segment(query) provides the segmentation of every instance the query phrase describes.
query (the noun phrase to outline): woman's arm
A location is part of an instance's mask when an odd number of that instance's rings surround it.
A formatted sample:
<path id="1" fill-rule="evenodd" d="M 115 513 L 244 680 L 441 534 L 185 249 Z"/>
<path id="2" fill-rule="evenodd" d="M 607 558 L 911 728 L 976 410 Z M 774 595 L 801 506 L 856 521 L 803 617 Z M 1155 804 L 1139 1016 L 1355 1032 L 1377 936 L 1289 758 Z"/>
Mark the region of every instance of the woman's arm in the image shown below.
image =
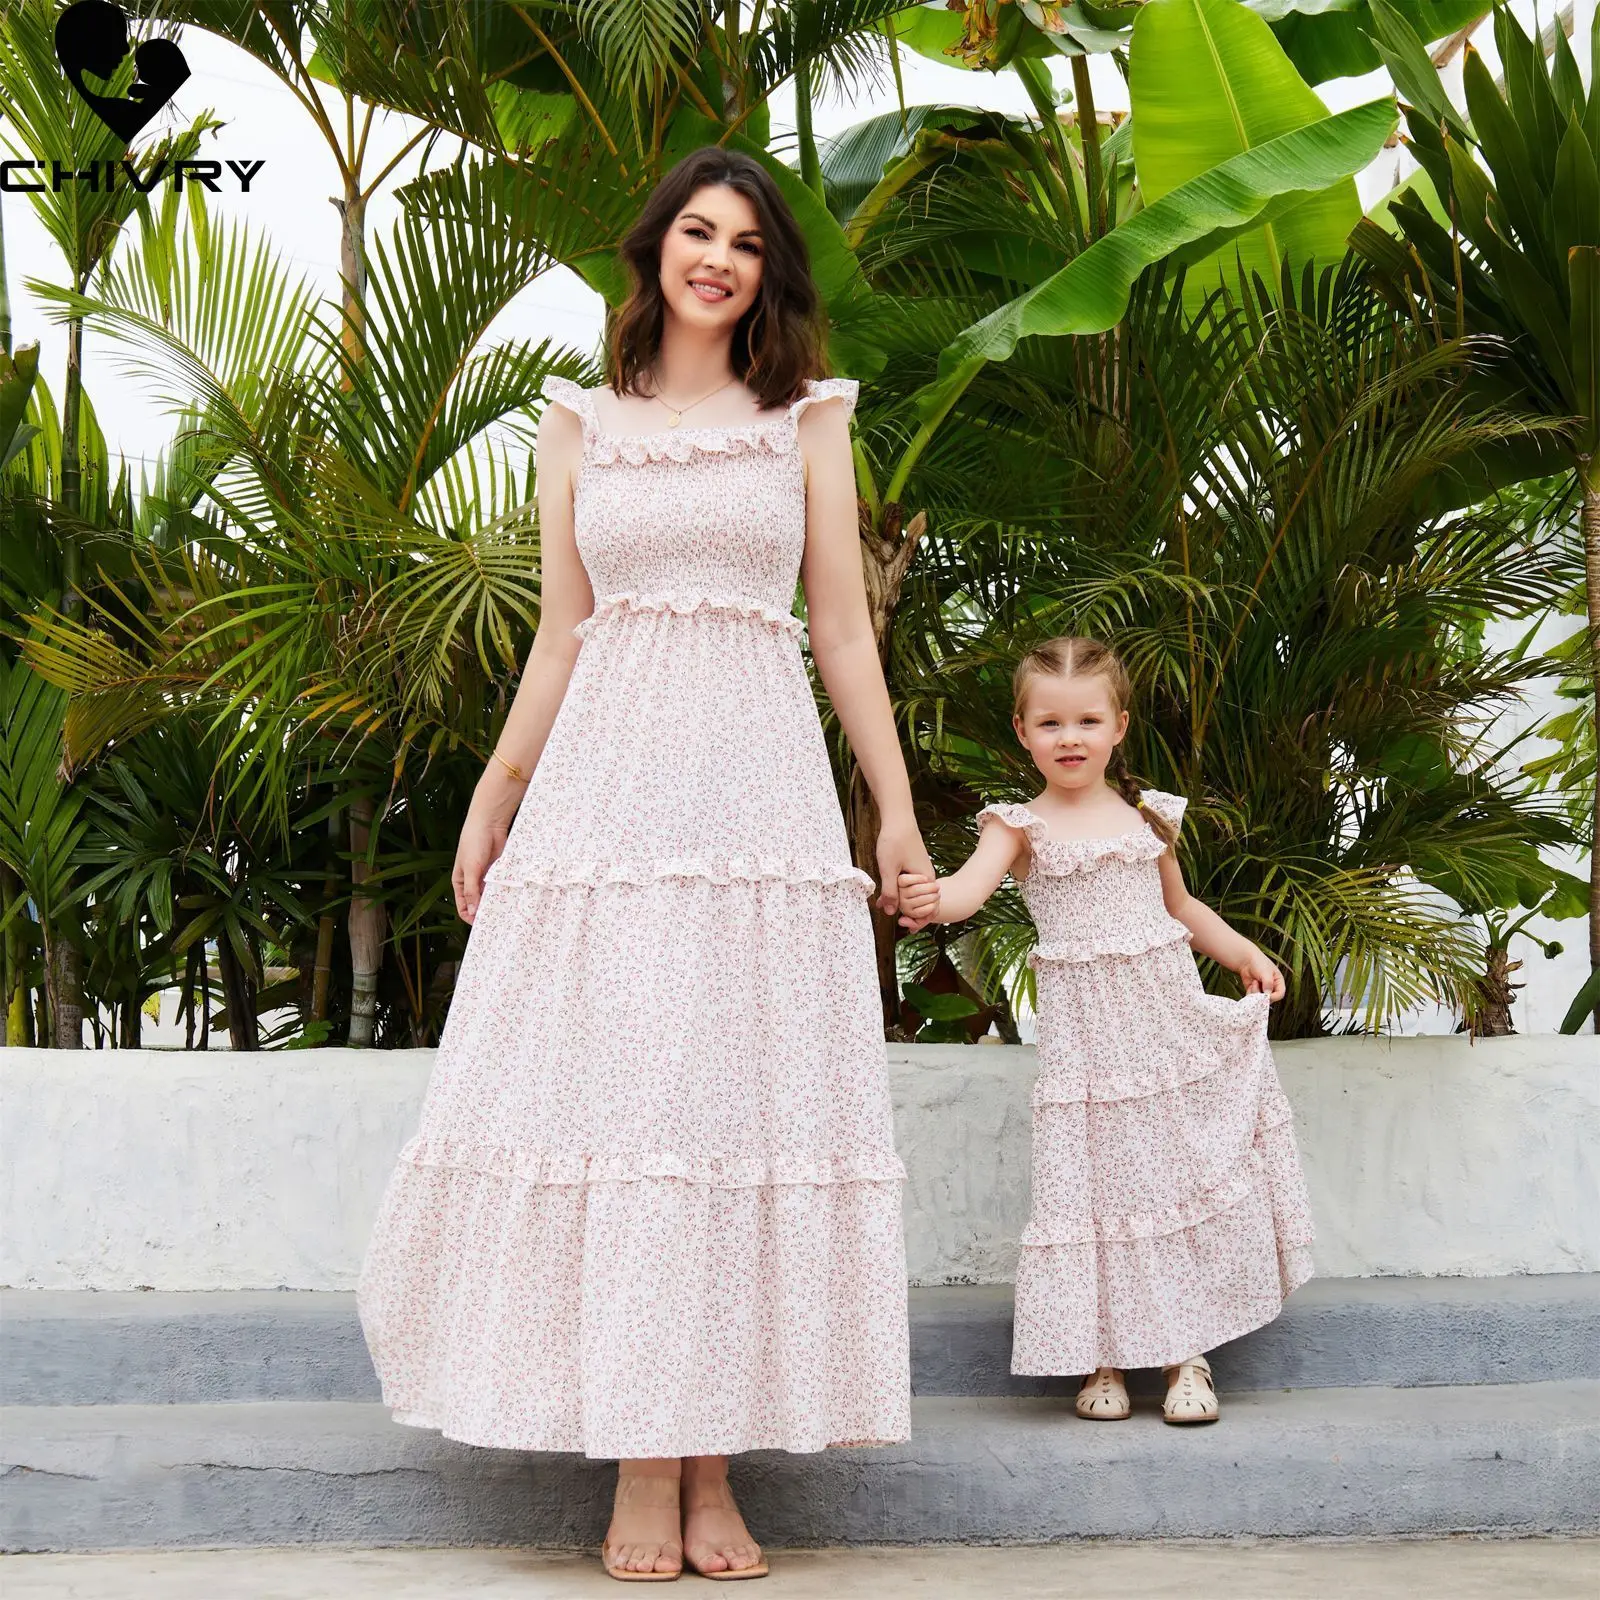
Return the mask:
<path id="1" fill-rule="evenodd" d="M 1164 902 L 1169 913 L 1190 930 L 1192 947 L 1240 976 L 1248 993 L 1267 992 L 1272 1000 L 1281 999 L 1287 990 L 1282 974 L 1259 947 L 1232 928 L 1223 918 L 1188 892 L 1174 851 L 1169 848 L 1159 860 Z"/>
<path id="2" fill-rule="evenodd" d="M 540 756 L 563 699 L 580 646 L 573 629 L 593 611 L 592 589 L 576 546 L 572 495 L 582 442 L 581 422 L 567 407 L 550 404 L 541 417 L 537 437 L 541 593 L 539 625 L 512 705 L 495 749 L 524 775 L 520 781 L 492 756 L 475 789 L 462 830 L 452 878 L 458 915 L 470 924 L 475 919 L 485 874 L 504 848 L 514 813 Z"/>
<path id="3" fill-rule="evenodd" d="M 868 613 L 862 567 L 852 458 L 845 407 L 825 401 L 809 406 L 799 421 L 799 435 L 807 479 L 805 552 L 801 572 L 806 598 L 811 651 L 823 684 L 874 797 L 882 820 L 878 849 L 881 909 L 892 916 L 898 909 L 898 877 L 903 871 L 932 876 L 932 867 L 913 814 L 910 787 Z"/>

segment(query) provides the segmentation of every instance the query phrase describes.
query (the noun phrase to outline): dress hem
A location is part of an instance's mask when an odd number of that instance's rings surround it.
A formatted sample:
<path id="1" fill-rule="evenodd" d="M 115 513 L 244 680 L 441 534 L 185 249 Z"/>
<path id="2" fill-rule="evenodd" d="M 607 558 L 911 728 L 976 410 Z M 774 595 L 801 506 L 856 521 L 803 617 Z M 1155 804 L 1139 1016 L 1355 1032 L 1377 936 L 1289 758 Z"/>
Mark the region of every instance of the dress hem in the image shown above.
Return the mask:
<path id="1" fill-rule="evenodd" d="M 1083 1376 L 1107 1365 L 1125 1371 L 1157 1368 L 1182 1361 L 1196 1354 L 1205 1354 L 1277 1320 L 1288 1297 L 1315 1275 L 1309 1245 L 1290 1245 L 1279 1248 L 1278 1257 L 1282 1291 L 1271 1309 L 1247 1314 L 1244 1318 L 1221 1321 L 1190 1340 L 1185 1348 L 1152 1355 L 1150 1347 L 1096 1347 L 1094 1358 L 1083 1365 L 1026 1360 L 1019 1366 L 1014 1355 L 1011 1371 L 1014 1376 Z"/>
<path id="2" fill-rule="evenodd" d="M 882 1437 L 827 1440 L 821 1442 L 784 1443 L 765 1433 L 746 1436 L 725 1436 L 689 1447 L 667 1448 L 652 1440 L 647 1446 L 613 1450 L 592 1450 L 587 1444 L 530 1442 L 499 1437 L 468 1436 L 468 1430 L 452 1431 L 451 1426 L 434 1420 L 424 1411 L 387 1407 L 396 1425 L 437 1432 L 445 1439 L 472 1447 L 532 1453 L 577 1454 L 593 1460 L 670 1459 L 699 1455 L 735 1455 L 757 1450 L 776 1450 L 791 1454 L 815 1454 L 828 1449 L 882 1448 L 906 1442 L 911 1438 L 908 1422 L 906 1432 Z"/>

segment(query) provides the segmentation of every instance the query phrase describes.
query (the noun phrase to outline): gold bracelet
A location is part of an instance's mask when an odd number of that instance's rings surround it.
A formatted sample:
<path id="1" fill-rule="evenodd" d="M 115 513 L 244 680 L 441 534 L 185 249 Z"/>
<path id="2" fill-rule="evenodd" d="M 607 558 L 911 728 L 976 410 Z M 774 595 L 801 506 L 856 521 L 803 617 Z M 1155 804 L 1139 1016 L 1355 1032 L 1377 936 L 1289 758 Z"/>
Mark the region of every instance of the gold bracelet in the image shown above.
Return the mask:
<path id="1" fill-rule="evenodd" d="M 526 783 L 528 779 L 519 766 L 515 765 L 500 754 L 497 749 L 492 751 L 492 756 L 504 766 L 512 778 L 516 781 Z"/>

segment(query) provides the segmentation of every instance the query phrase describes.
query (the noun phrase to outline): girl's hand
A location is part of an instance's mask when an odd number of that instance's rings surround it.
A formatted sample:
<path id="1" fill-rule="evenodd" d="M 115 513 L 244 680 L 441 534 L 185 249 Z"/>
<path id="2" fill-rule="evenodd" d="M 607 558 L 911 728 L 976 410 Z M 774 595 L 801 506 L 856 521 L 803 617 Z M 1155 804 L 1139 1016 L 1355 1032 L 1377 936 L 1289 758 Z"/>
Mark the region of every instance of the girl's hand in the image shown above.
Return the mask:
<path id="1" fill-rule="evenodd" d="M 474 923 L 482 893 L 484 876 L 504 850 L 517 804 L 525 785 L 519 785 L 507 775 L 499 775 L 498 763 L 491 762 L 476 790 L 463 825 L 451 879 L 457 913 L 468 925 Z"/>
<path id="2" fill-rule="evenodd" d="M 937 918 L 940 896 L 938 880 L 904 871 L 898 879 L 899 893 L 900 925 L 914 933 Z"/>
<path id="3" fill-rule="evenodd" d="M 883 823 L 878 837 L 876 854 L 882 891 L 877 902 L 880 909 L 889 916 L 896 916 L 900 910 L 899 895 L 901 874 L 932 880 L 936 875 L 916 824 L 908 818 L 905 824 Z"/>
<path id="4" fill-rule="evenodd" d="M 1279 969 L 1257 948 L 1253 948 L 1251 953 L 1236 969 L 1238 976 L 1242 979 L 1246 993 L 1266 992 L 1271 1002 L 1282 999 L 1286 992 L 1286 983 Z"/>

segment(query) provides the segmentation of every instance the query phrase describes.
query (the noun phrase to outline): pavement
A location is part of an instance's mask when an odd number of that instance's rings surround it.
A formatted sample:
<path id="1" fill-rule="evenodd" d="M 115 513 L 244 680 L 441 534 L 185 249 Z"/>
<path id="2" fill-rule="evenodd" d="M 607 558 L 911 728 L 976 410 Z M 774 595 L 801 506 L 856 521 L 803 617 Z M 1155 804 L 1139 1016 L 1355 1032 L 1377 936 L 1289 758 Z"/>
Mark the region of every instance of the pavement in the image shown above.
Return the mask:
<path id="1" fill-rule="evenodd" d="M 1481 1539 L 1460 1537 L 1413 1541 L 1152 1541 L 1016 1547 L 937 1546 L 773 1551 L 771 1576 L 749 1591 L 752 1600 L 1039 1600 L 1476 1600 L 1592 1600 L 1600 1593 L 1600 1539 Z M 10 1556 L 0 1562 L 0 1592 L 8 1600 L 589 1600 L 621 1593 L 592 1555 L 519 1549 L 359 1549 L 281 1548 L 249 1550 Z M 693 1592 L 711 1594 L 705 1580 L 689 1576 L 682 1580 Z"/>

